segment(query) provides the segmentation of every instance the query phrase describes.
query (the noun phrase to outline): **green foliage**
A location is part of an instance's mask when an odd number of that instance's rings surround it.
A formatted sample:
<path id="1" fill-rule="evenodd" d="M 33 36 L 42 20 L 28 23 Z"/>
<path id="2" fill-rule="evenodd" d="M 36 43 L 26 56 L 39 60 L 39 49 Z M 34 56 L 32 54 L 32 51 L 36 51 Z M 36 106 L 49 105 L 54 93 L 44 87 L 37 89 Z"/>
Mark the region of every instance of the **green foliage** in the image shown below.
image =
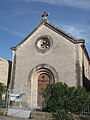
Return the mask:
<path id="1" fill-rule="evenodd" d="M 90 107 L 90 92 L 87 92 L 85 88 L 81 87 L 69 87 L 64 83 L 65 84 L 61 83 L 54 83 L 56 84 L 52 84 L 48 86 L 47 87 L 45 91 L 45 99 L 46 111 L 51 112 L 53 112 L 55 117 L 58 119 L 56 120 L 70 120 L 71 116 L 70 118 L 70 114 L 67 113 L 70 113 L 81 114 L 82 112 L 86 110 L 89 105 Z"/>
<path id="2" fill-rule="evenodd" d="M 3 83 L 0 83 L 0 100 L 2 98 L 2 94 L 4 94 L 5 93 L 7 88 L 6 87 Z"/>
<path id="3" fill-rule="evenodd" d="M 67 95 L 66 105 L 65 109 L 68 109 L 70 112 L 78 114 L 79 113 L 80 114 L 90 106 L 90 101 L 89 103 L 90 99 L 90 93 L 86 91 L 86 89 L 82 87 L 76 87 L 78 88 L 72 87 L 71 86 L 68 90 Z"/>
<path id="4" fill-rule="evenodd" d="M 72 116 L 70 116 L 72 115 L 66 112 L 68 111 L 58 109 L 54 114 L 53 112 L 54 118 L 56 120 L 73 120 Z"/>
<path id="5" fill-rule="evenodd" d="M 46 104 L 46 108 L 49 112 L 54 111 L 55 111 L 59 108 L 58 107 L 62 109 L 64 105 L 64 101 L 66 97 L 66 93 L 68 89 L 68 86 L 65 84 L 59 83 L 55 83 L 57 84 L 52 84 L 47 87 L 45 91 L 45 97 L 46 95 L 45 99 L 46 98 L 45 100 Z"/>

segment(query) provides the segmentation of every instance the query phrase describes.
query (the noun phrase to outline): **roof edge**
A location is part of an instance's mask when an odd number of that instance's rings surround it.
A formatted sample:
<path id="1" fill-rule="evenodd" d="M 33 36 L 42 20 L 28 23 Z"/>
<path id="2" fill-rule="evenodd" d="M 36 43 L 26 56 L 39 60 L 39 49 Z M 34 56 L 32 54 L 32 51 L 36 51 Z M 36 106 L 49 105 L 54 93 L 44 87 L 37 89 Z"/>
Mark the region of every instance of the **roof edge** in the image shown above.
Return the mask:
<path id="1" fill-rule="evenodd" d="M 46 26 L 52 30 L 56 32 L 64 37 L 75 44 L 80 43 L 85 43 L 85 40 L 83 39 L 79 39 L 79 40 L 75 38 L 69 34 L 62 30 L 49 23 L 46 21 L 41 21 L 39 25 L 26 37 L 16 46 L 14 47 L 9 48 L 13 51 L 17 50 L 21 45 L 22 44 L 36 31 L 41 25 L 45 25 Z"/>
<path id="2" fill-rule="evenodd" d="M 77 39 L 68 33 L 67 33 L 61 29 L 45 21 L 43 21 L 43 24 L 52 29 L 56 31 L 54 32 L 58 32 L 57 33 L 62 35 L 63 37 L 67 38 L 67 39 L 75 44 L 78 43 L 85 43 L 85 40 L 83 38 L 79 39 Z"/>
<path id="3" fill-rule="evenodd" d="M 14 51 L 18 49 L 19 47 L 19 45 L 20 47 L 22 43 L 23 44 L 35 31 L 44 23 L 42 22 L 31 32 L 29 32 L 31 33 L 27 35 L 19 44 L 15 46 L 10 48 L 13 52 Z"/>

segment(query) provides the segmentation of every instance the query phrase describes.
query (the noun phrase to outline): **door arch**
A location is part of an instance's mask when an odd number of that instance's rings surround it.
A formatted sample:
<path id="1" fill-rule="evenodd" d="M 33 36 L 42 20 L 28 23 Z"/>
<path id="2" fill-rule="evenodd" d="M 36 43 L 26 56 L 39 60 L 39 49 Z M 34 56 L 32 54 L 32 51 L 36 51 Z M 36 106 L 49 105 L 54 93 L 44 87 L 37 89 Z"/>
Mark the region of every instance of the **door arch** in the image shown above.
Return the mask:
<path id="1" fill-rule="evenodd" d="M 52 66 L 45 64 L 41 64 L 33 68 L 28 77 L 28 83 L 30 87 L 31 90 L 30 91 L 31 96 L 30 99 L 30 107 L 36 108 L 40 108 L 43 107 L 44 99 L 43 95 L 43 91 L 44 91 L 48 84 L 52 84 L 53 83 L 57 80 L 58 82 L 58 75 L 56 71 Z"/>

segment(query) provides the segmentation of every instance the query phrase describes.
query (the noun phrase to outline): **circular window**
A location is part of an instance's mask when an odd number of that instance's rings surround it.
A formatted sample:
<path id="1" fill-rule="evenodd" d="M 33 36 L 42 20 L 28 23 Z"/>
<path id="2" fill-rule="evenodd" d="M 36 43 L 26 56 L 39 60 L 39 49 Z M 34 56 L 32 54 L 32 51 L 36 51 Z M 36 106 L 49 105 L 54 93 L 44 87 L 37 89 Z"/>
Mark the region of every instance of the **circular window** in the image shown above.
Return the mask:
<path id="1" fill-rule="evenodd" d="M 50 49 L 52 45 L 52 41 L 51 37 L 47 36 L 42 36 L 36 40 L 35 47 L 38 52 L 44 53 Z"/>

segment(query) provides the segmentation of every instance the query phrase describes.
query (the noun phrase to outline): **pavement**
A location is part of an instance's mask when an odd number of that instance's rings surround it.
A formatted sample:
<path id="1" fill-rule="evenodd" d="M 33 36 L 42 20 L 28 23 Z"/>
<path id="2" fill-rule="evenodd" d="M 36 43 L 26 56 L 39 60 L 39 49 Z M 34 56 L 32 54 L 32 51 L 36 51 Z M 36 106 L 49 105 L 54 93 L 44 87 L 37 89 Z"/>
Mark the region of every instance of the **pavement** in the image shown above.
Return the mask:
<path id="1" fill-rule="evenodd" d="M 15 117 L 7 116 L 0 116 L 0 120 L 29 120 L 31 119 L 23 118 Z"/>

